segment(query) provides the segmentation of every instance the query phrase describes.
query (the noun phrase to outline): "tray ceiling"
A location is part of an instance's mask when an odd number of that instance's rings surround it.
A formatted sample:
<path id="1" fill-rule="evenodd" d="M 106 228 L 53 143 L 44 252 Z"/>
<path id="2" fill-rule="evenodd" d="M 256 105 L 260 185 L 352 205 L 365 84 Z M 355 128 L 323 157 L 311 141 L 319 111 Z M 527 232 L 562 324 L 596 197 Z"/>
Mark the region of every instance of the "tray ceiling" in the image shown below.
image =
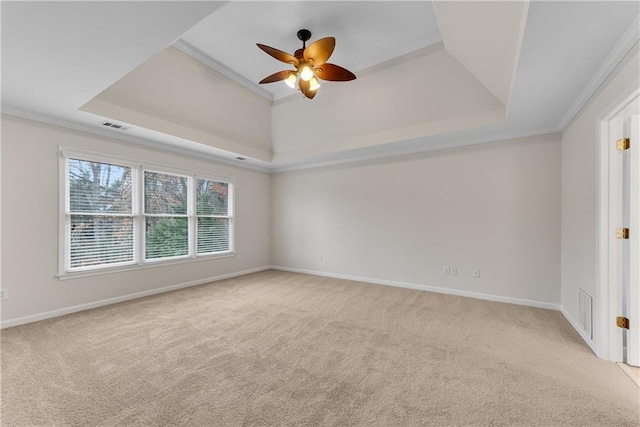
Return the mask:
<path id="1" fill-rule="evenodd" d="M 181 37 L 181 41 L 196 49 L 256 85 L 263 77 L 287 68 L 286 64 L 280 63 L 262 52 L 256 47 L 256 43 L 262 43 L 292 54 L 303 45 L 295 36 L 299 29 L 306 28 L 312 32 L 311 42 L 323 37 L 332 36 L 336 38 L 336 48 L 330 61 L 355 72 L 435 43 L 441 41 L 433 1 L 287 1 L 269 2 L 235 1 L 224 6 L 192 28 Z M 277 99 L 295 92 L 283 83 L 274 83 L 260 86 Z"/>
<path id="2" fill-rule="evenodd" d="M 181 2 L 2 2 L 2 112 L 100 134 L 139 144 L 222 160 L 248 154 L 244 165 L 270 170 L 407 153 L 514 137 L 560 131 L 640 38 L 638 28 L 639 3 L 628 1 L 513 2 L 525 7 L 515 10 L 500 9 L 500 2 L 448 2 L 417 1 L 297 2 L 211 2 L 207 1 Z M 312 41 L 330 34 L 338 39 L 332 61 L 355 71 L 359 79 L 348 83 L 326 83 L 313 101 L 300 99 L 283 84 L 255 85 L 262 77 L 287 67 L 264 54 L 254 44 L 260 42 L 292 53 L 300 45 L 295 33 L 302 27 L 313 31 Z M 147 92 L 157 90 L 152 83 L 172 84 L 171 90 L 143 100 L 132 78 L 145 79 L 142 70 L 155 73 L 150 65 L 167 55 L 178 58 L 171 46 L 192 48 L 191 65 L 174 63 L 189 81 L 188 90 L 196 97 L 209 94 L 201 99 L 201 111 L 179 108 L 188 96 L 170 97 L 170 93 L 180 94 L 181 80 L 160 74 L 144 82 Z M 455 106 L 447 102 L 447 117 L 433 126 L 429 118 L 444 117 L 445 110 L 434 112 L 433 107 L 455 99 L 436 80 L 426 81 L 425 76 L 438 74 L 421 72 L 420 66 L 430 63 L 449 66 L 439 74 L 452 78 L 457 72 L 479 95 L 476 116 L 455 122 Z M 317 117 L 318 129 L 339 136 L 325 142 L 318 134 L 313 147 L 302 137 L 294 151 L 277 152 L 288 144 L 294 147 L 295 137 L 283 145 L 280 134 L 290 128 L 287 121 L 297 116 Z M 355 112 L 358 120 L 376 134 L 362 133 L 352 126 L 347 130 L 360 138 L 341 145 L 339 137 L 347 135 L 325 120 L 333 115 L 343 118 Z M 250 140 L 256 134 L 240 120 L 225 120 L 230 105 L 242 114 L 244 102 L 254 98 L 259 117 L 244 118 L 260 133 L 258 142 Z M 117 115 L 131 128 L 124 133 L 105 129 L 100 123 Z M 414 81 L 422 98 L 412 97 L 411 85 L 402 79 Z M 387 108 L 394 113 L 383 121 L 376 121 L 375 113 L 384 115 Z M 83 108 L 93 101 L 103 104 L 100 111 Z M 358 125 L 356 120 L 343 120 L 345 127 Z M 236 134 L 225 131 L 224 126 L 237 126 Z M 409 114 L 400 114 L 397 106 L 410 109 Z M 204 91 L 197 88 L 200 83 L 209 85 Z M 256 146 L 243 151 L 243 143 Z M 416 122 L 424 111 L 424 123 Z M 243 90 L 242 96 L 230 95 Z"/>

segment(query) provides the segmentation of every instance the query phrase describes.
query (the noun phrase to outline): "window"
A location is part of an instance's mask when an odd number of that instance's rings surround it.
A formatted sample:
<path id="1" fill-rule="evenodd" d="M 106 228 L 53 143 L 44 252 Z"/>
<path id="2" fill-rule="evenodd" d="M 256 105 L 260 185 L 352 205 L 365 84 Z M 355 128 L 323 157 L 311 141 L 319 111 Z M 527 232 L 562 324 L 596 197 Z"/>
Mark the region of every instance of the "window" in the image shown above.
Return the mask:
<path id="1" fill-rule="evenodd" d="M 119 267 L 124 267 L 179 260 L 186 260 L 233 254 L 232 180 L 201 176 L 191 173 L 174 173 L 159 167 L 143 167 L 91 156 L 69 155 L 64 158 L 64 248 L 60 274 Z"/>
<path id="2" fill-rule="evenodd" d="M 188 189 L 189 181 L 188 177 L 148 171 L 144 171 L 144 203 L 145 225 L 145 259 L 156 259 L 189 256 L 188 198 Z"/>
<path id="3" fill-rule="evenodd" d="M 230 220 L 228 204 L 229 184 L 225 182 L 215 181 L 204 179 L 197 179 L 196 184 L 196 205 L 197 227 L 197 254 L 204 254 L 225 251 L 229 251 Z"/>
<path id="4" fill-rule="evenodd" d="M 134 262 L 134 217 L 133 213 L 131 168 L 105 163 L 83 161 L 78 159 L 69 159 L 68 164 L 69 201 L 67 222 L 69 229 L 69 269 L 81 269 L 98 265 L 120 265 Z"/>

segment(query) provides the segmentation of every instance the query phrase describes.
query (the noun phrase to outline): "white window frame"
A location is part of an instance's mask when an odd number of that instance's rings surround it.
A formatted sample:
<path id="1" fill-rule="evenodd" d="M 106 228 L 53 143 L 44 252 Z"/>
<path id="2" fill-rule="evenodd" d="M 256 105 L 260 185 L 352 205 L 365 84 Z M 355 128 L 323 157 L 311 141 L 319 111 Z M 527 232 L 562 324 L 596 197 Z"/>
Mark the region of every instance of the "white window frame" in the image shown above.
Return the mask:
<path id="1" fill-rule="evenodd" d="M 195 234 L 194 238 L 190 241 L 193 245 L 193 252 L 198 256 L 205 256 L 214 255 L 218 252 L 210 252 L 197 255 L 197 240 L 198 218 L 223 218 L 229 220 L 229 251 L 234 252 L 234 205 L 234 196 L 235 186 L 232 182 L 223 180 L 218 178 L 211 178 L 210 176 L 196 175 L 194 177 L 194 181 L 201 179 L 211 180 L 220 182 L 224 182 L 228 184 L 227 206 L 227 215 L 198 215 L 195 208 L 197 203 L 195 191 L 196 189 L 196 185 L 191 186 L 189 190 L 193 192 L 191 196 L 195 202 L 188 208 L 194 208 L 193 215 L 189 217 L 193 222 L 193 227 L 190 228 Z"/>
<path id="2" fill-rule="evenodd" d="M 194 175 L 189 175 L 182 173 L 161 171 L 156 168 L 141 168 L 140 185 L 139 209 L 141 216 L 141 221 L 140 250 L 142 251 L 140 255 L 140 264 L 151 263 L 156 263 L 164 261 L 181 260 L 181 259 L 194 258 L 194 253 L 192 249 L 195 237 L 192 218 L 194 213 L 193 205 L 195 202 L 193 189 Z M 187 178 L 187 211 L 185 215 L 171 214 L 148 214 L 145 210 L 145 190 L 144 175 L 147 172 L 183 177 Z M 187 254 L 170 257 L 156 258 L 147 259 L 146 254 L 146 221 L 147 217 L 156 218 L 176 218 L 180 217 L 187 218 L 188 228 L 188 243 Z"/>
<path id="3" fill-rule="evenodd" d="M 223 258 L 235 256 L 235 178 L 203 172 L 191 171 L 154 163 L 146 163 L 116 156 L 68 148 L 60 146 L 59 151 L 59 247 L 58 279 L 62 280 L 72 278 L 113 273 L 125 271 Z M 134 235 L 133 261 L 120 263 L 74 268 L 70 268 L 70 222 L 71 214 L 68 210 L 69 203 L 68 158 L 86 161 L 105 163 L 132 168 L 132 212 Z M 185 176 L 188 181 L 188 202 L 187 215 L 189 226 L 189 255 L 154 259 L 146 259 L 145 241 L 146 217 L 144 210 L 144 171 Z M 229 250 L 197 255 L 197 215 L 195 209 L 195 184 L 197 179 L 204 179 L 228 183 L 228 208 L 229 230 Z"/>

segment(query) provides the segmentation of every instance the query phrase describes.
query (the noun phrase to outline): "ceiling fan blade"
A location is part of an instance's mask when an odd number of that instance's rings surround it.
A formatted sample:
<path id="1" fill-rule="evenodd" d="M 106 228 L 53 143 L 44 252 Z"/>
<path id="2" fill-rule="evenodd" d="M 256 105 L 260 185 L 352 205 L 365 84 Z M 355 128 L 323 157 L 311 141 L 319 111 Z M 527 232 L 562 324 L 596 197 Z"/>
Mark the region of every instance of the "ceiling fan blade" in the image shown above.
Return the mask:
<path id="1" fill-rule="evenodd" d="M 348 70 L 344 68 L 330 63 L 327 63 L 322 65 L 315 68 L 314 71 L 319 79 L 330 81 L 348 81 L 356 79 L 356 77 L 353 73 Z"/>
<path id="2" fill-rule="evenodd" d="M 294 56 L 280 50 L 258 43 L 257 46 L 262 50 L 274 58 L 282 62 L 291 64 L 296 65 L 298 64 L 298 60 Z"/>
<path id="3" fill-rule="evenodd" d="M 299 82 L 299 87 L 302 92 L 306 98 L 312 99 L 316 96 L 317 90 L 313 90 L 313 92 L 310 88 L 310 83 L 311 82 L 300 79 Z"/>
<path id="4" fill-rule="evenodd" d="M 315 65 L 319 65 L 323 64 L 328 60 L 332 53 L 334 49 L 335 45 L 335 37 L 326 37 L 316 41 L 307 47 L 306 48 L 303 53 L 304 58 L 308 61 L 310 61 Z"/>
<path id="5" fill-rule="evenodd" d="M 262 79 L 259 83 L 259 84 L 263 84 L 275 82 L 287 79 L 293 72 L 293 71 L 288 70 L 283 70 L 285 71 L 280 71 Z"/>

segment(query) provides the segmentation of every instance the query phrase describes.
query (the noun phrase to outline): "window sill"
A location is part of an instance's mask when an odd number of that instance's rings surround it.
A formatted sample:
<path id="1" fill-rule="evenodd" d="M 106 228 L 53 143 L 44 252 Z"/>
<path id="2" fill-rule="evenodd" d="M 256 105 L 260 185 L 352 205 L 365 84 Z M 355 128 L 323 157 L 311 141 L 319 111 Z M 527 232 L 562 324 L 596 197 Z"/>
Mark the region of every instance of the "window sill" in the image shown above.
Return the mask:
<path id="1" fill-rule="evenodd" d="M 100 268 L 100 269 L 61 273 L 56 276 L 60 280 L 65 280 L 102 275 L 118 273 L 153 268 L 191 263 L 232 257 L 236 256 L 235 252 L 226 252 L 222 253 L 202 256 L 194 258 L 186 258 L 163 261 L 150 261 L 144 264 L 138 264 L 109 268 Z"/>

